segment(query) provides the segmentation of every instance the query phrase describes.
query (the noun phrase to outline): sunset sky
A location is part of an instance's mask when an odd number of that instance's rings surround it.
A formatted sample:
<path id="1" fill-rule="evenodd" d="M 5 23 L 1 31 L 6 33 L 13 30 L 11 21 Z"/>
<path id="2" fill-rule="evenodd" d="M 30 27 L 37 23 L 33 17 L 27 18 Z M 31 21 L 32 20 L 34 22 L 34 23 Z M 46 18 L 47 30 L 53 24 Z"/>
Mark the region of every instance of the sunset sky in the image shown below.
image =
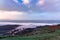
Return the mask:
<path id="1" fill-rule="evenodd" d="M 0 0 L 0 20 L 60 20 L 60 0 Z"/>

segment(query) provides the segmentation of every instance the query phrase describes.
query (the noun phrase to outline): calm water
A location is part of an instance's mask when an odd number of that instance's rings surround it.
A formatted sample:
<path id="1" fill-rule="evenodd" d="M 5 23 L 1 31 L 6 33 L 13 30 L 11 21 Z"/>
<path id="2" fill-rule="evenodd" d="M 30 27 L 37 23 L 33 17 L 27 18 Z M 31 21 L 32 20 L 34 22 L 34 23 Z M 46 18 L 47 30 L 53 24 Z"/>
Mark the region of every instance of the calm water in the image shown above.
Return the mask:
<path id="1" fill-rule="evenodd" d="M 60 20 L 0 20 L 0 22 L 11 22 L 22 23 L 60 23 Z"/>

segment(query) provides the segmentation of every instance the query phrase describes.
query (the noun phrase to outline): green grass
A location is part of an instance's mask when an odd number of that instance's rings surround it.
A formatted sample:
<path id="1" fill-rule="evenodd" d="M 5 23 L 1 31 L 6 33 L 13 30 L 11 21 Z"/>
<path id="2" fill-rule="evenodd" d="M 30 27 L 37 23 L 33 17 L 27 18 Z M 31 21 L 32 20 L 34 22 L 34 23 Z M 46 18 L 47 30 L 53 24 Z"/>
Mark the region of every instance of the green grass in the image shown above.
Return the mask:
<path id="1" fill-rule="evenodd" d="M 47 33 L 39 35 L 35 35 L 22 37 L 18 36 L 10 36 L 4 37 L 0 37 L 0 40 L 60 40 L 60 30 L 57 30 L 53 33 Z"/>

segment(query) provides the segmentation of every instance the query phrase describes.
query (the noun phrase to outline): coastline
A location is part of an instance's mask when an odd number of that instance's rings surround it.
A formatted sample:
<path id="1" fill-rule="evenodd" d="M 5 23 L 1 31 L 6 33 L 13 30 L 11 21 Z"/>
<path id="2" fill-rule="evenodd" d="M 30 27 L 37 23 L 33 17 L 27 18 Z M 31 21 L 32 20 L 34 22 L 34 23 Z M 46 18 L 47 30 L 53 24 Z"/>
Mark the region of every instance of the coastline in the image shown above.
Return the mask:
<path id="1" fill-rule="evenodd" d="M 39 26 L 50 25 L 55 25 L 60 24 L 60 23 L 17 23 L 13 22 L 15 23 L 11 22 L 0 22 L 0 25 L 34 25 Z"/>

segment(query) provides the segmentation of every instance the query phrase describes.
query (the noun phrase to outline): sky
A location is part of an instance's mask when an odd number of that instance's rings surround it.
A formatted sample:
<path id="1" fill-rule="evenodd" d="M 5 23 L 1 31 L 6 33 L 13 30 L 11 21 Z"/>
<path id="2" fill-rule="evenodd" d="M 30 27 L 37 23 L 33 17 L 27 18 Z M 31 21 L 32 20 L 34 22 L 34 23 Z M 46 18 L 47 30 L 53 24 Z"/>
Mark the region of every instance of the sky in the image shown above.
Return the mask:
<path id="1" fill-rule="evenodd" d="M 60 0 L 0 0 L 0 20 L 60 20 Z"/>

